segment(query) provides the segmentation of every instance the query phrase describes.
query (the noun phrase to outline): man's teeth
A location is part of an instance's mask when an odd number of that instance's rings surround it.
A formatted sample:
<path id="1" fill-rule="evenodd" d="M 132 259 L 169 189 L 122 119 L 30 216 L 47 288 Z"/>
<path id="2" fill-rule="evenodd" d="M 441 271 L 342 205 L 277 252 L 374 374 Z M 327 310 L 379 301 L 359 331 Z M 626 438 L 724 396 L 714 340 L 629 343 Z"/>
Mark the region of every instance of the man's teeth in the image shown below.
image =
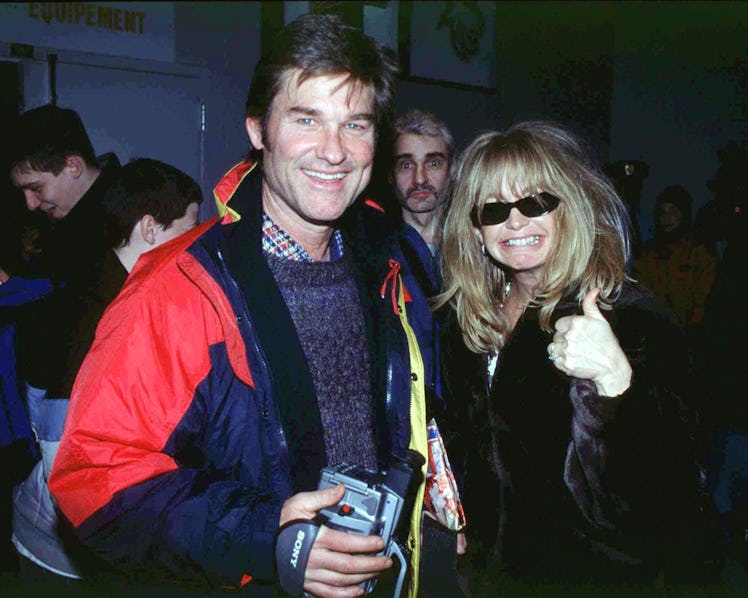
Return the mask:
<path id="1" fill-rule="evenodd" d="M 540 242 L 540 236 L 531 236 L 527 237 L 507 240 L 505 244 L 509 246 L 520 246 L 535 245 Z"/>
<path id="2" fill-rule="evenodd" d="M 310 170 L 303 169 L 304 173 L 310 176 L 324 180 L 337 180 L 341 179 L 345 177 L 345 173 L 337 173 L 331 174 Z"/>

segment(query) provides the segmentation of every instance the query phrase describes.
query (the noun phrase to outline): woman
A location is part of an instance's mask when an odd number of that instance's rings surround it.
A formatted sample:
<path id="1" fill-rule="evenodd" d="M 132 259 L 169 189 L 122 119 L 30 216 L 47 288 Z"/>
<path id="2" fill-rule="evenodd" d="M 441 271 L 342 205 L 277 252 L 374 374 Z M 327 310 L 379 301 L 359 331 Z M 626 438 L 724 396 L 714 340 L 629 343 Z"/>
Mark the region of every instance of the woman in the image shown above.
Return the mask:
<path id="1" fill-rule="evenodd" d="M 687 384 L 687 361 L 680 331 L 671 314 L 644 289 L 625 276 L 629 247 L 626 210 L 610 183 L 591 162 L 577 139 L 557 124 L 525 121 L 503 132 L 481 133 L 461 155 L 452 203 L 446 218 L 443 245 L 443 290 L 437 305 L 453 308 L 444 344 L 445 392 L 452 410 L 462 411 L 463 489 L 472 553 L 491 553 L 513 576 L 533 580 L 612 583 L 654 580 L 679 544 L 687 551 L 683 517 L 693 514 L 696 479 L 692 449 L 682 418 Z"/>

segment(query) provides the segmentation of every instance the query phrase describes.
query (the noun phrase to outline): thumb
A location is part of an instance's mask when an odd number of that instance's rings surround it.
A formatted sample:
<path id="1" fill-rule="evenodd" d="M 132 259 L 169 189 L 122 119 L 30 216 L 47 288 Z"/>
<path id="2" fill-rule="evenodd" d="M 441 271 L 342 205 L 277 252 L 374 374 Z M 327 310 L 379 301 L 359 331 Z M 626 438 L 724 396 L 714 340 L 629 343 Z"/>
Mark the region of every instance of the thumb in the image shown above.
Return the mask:
<path id="1" fill-rule="evenodd" d="M 310 493 L 311 502 L 306 505 L 316 511 L 336 504 L 345 496 L 345 487 L 341 482 L 340 484 L 314 492 Z"/>
<path id="2" fill-rule="evenodd" d="M 586 316 L 596 319 L 601 320 L 605 319 L 597 305 L 597 303 L 600 293 L 599 287 L 588 292 L 585 296 L 582 303 L 583 313 Z"/>

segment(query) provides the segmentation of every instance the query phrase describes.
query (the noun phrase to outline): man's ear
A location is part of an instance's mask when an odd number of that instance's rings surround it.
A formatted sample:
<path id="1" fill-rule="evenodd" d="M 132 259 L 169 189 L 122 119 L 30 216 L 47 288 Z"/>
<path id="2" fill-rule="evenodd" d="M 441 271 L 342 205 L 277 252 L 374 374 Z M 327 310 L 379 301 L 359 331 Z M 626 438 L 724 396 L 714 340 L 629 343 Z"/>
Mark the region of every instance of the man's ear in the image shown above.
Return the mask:
<path id="1" fill-rule="evenodd" d="M 257 117 L 247 117 L 245 121 L 245 125 L 251 143 L 254 149 L 259 150 L 263 149 L 264 145 L 262 139 L 262 126 L 261 119 Z"/>
<path id="2" fill-rule="evenodd" d="M 152 215 L 146 215 L 142 217 L 137 226 L 139 226 L 141 235 L 145 242 L 151 245 L 154 245 L 156 241 L 157 229 L 160 225 Z"/>
<path id="3" fill-rule="evenodd" d="M 82 175 L 85 169 L 85 162 L 80 156 L 76 155 L 70 155 L 65 158 L 65 168 L 72 177 L 77 179 Z"/>

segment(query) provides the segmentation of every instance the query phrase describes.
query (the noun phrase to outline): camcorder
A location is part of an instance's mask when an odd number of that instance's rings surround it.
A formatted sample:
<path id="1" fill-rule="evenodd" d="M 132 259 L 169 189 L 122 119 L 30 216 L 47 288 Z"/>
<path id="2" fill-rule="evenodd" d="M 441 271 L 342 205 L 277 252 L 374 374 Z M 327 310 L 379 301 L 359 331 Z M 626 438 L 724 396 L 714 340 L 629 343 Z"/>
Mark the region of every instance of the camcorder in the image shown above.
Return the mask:
<path id="1" fill-rule="evenodd" d="M 392 454 L 389 466 L 385 471 L 376 471 L 353 465 L 343 465 L 324 468 L 321 472 L 318 490 L 343 484 L 347 490 L 338 504 L 321 510 L 316 521 L 290 522 L 280 531 L 276 544 L 276 561 L 281 587 L 292 596 L 301 596 L 303 592 L 303 582 L 306 563 L 320 524 L 349 533 L 365 535 L 380 535 L 384 541 L 385 547 L 381 553 L 396 559 L 399 564 L 392 597 L 399 598 L 409 569 L 410 551 L 406 545 L 410 520 L 418 488 L 423 479 L 421 472 L 425 459 L 417 451 L 403 450 Z M 377 582 L 376 578 L 361 583 L 367 594 L 372 592 Z"/>

